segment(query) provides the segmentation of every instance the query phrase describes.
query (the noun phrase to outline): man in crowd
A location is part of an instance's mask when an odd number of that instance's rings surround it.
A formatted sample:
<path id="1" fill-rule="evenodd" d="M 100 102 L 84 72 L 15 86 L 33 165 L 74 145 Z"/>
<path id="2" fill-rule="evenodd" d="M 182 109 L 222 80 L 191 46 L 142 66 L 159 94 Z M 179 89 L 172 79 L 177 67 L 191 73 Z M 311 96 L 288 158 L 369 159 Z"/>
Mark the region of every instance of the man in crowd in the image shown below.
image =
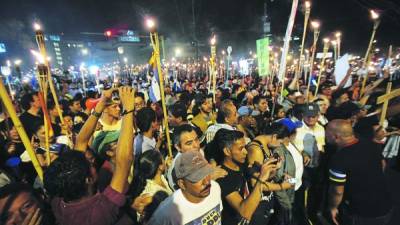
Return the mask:
<path id="1" fill-rule="evenodd" d="M 305 169 L 303 177 L 304 201 L 307 202 L 307 209 L 308 213 L 313 220 L 316 220 L 317 213 L 321 208 L 322 189 L 321 191 L 322 174 L 320 167 L 321 158 L 324 152 L 325 140 L 325 129 L 318 123 L 319 113 L 319 106 L 315 103 L 305 104 L 303 110 L 303 125 L 296 130 L 296 136 L 293 144 L 301 151 L 304 158 Z"/>
<path id="2" fill-rule="evenodd" d="M 175 164 L 175 171 L 177 182 L 179 189 L 173 193 L 173 195 L 164 200 L 159 206 L 148 223 L 150 225 L 169 225 L 174 224 L 178 225 L 191 224 L 221 224 L 221 211 L 223 207 L 221 200 L 221 190 L 217 182 L 211 180 L 211 174 L 214 170 L 211 166 L 198 151 L 191 151 L 183 153 L 177 157 Z"/>
<path id="3" fill-rule="evenodd" d="M 79 97 L 78 93 L 73 99 L 69 101 L 69 107 L 70 113 L 75 117 L 73 118 L 74 126 L 75 130 L 79 131 L 85 121 L 87 120 L 88 116 L 82 111 L 81 100 Z"/>
<path id="4" fill-rule="evenodd" d="M 197 126 L 204 133 L 205 133 L 208 127 L 214 123 L 215 118 L 213 118 L 212 109 L 212 97 L 210 96 L 206 96 L 200 93 L 195 96 L 195 106 L 193 107 L 193 111 L 194 117 L 191 121 L 193 125 Z"/>
<path id="5" fill-rule="evenodd" d="M 232 101 L 227 99 L 227 100 L 222 101 L 217 116 L 216 124 L 209 127 L 206 132 L 206 139 L 207 143 L 209 143 L 213 140 L 215 135 L 218 130 L 222 128 L 230 130 L 236 130 L 235 126 L 237 125 L 238 121 L 238 116 L 237 109 L 233 102 Z"/>
<path id="6" fill-rule="evenodd" d="M 95 186 L 96 181 L 90 164 L 82 153 L 77 151 L 71 151 L 64 154 L 54 161 L 46 171 L 44 177 L 44 186 L 48 192 L 53 197 L 51 205 L 58 224 L 114 224 L 119 215 L 119 208 L 123 206 L 125 202 L 125 193 L 127 186 L 127 180 L 133 159 L 133 114 L 134 104 L 132 100 L 134 96 L 132 89 L 128 87 L 121 87 L 119 90 L 119 95 L 121 99 L 125 114 L 123 118 L 121 132 L 117 146 L 115 171 L 112 178 L 111 183 L 102 193 L 97 193 Z M 94 125 L 100 113 L 104 108 L 105 102 L 107 98 L 103 96 L 104 103 L 100 103 L 100 106 L 95 108 L 95 113 L 89 117 L 89 121 L 86 125 Z M 83 128 L 84 132 L 87 129 Z"/>
<path id="7" fill-rule="evenodd" d="M 168 169 L 167 177 L 171 188 L 176 189 L 178 188 L 176 184 L 176 179 L 174 179 L 174 170 L 177 157 L 183 153 L 190 151 L 200 151 L 200 143 L 197 134 L 192 126 L 188 124 L 184 124 L 180 126 L 179 126 L 174 129 L 173 138 L 173 142 L 174 146 L 178 151 L 177 155 L 175 157 L 172 162 L 172 164 Z"/>
<path id="8" fill-rule="evenodd" d="M 258 112 L 254 110 L 247 106 L 243 106 L 238 109 L 238 111 L 239 117 L 237 126 L 239 130 L 243 132 L 248 143 L 251 139 L 254 139 L 258 132 L 257 130 L 257 126 L 255 118 L 255 116 L 258 116 Z"/>
<path id="9" fill-rule="evenodd" d="M 137 112 L 136 123 L 140 131 L 140 133 L 136 136 L 134 141 L 135 149 L 135 157 L 139 157 L 144 151 L 150 150 L 159 149 L 160 145 L 161 145 L 160 141 L 156 141 L 155 136 L 159 129 L 159 124 L 158 124 L 156 112 L 150 108 L 146 107 L 147 108 L 143 108 Z"/>
<path id="10" fill-rule="evenodd" d="M 121 110 L 120 107 L 120 100 L 117 98 L 113 97 L 108 103 L 107 101 L 106 107 L 100 119 L 99 118 L 99 122 L 101 125 L 101 131 L 116 131 L 121 129 L 121 123 L 122 121 L 120 115 Z"/>
<path id="11" fill-rule="evenodd" d="M 330 188 L 329 189 L 329 208 L 332 221 L 337 225 L 341 224 L 345 225 L 349 224 L 356 225 L 384 225 L 388 223 L 392 214 L 392 201 L 388 191 L 388 187 L 384 177 L 381 150 L 378 145 L 370 140 L 356 138 L 350 122 L 345 120 L 333 120 L 328 124 L 326 136 L 328 142 L 338 146 L 338 151 L 332 158 L 329 171 Z M 342 202 L 342 209 L 339 214 L 339 207 Z"/>
<path id="12" fill-rule="evenodd" d="M 137 92 L 135 95 L 135 100 L 134 98 L 135 104 L 135 116 L 139 110 L 145 107 L 145 95 L 141 92 Z"/>
<path id="13" fill-rule="evenodd" d="M 22 96 L 21 101 L 21 107 L 22 107 L 24 111 L 20 116 L 20 120 L 26 131 L 29 138 L 32 137 L 33 133 L 33 121 L 42 120 L 40 112 L 41 106 L 38 95 L 37 93 L 29 93 Z"/>
<path id="14" fill-rule="evenodd" d="M 228 174 L 224 177 L 217 180 L 221 187 L 221 193 L 224 208 L 222 212 L 222 225 L 228 225 L 245 224 L 250 221 L 260 202 L 262 197 L 262 192 L 267 190 L 266 182 L 275 168 L 275 164 L 276 160 L 271 160 L 262 165 L 259 173 L 255 177 L 257 180 L 251 192 L 246 178 L 244 175 L 243 166 L 246 161 L 247 153 L 245 146 L 245 142 L 243 133 L 239 131 L 233 131 L 225 129 L 220 129 L 216 135 L 217 140 L 216 143 L 216 160 Z"/>
<path id="15" fill-rule="evenodd" d="M 255 113 L 258 114 L 255 118 L 256 119 L 257 127 L 258 130 L 263 130 L 265 126 L 268 122 L 268 120 L 270 116 L 270 112 L 269 110 L 267 97 L 262 95 L 257 95 L 254 99 L 253 101 L 255 106 Z"/>
<path id="16" fill-rule="evenodd" d="M 180 102 L 176 102 L 176 103 L 169 107 L 168 114 L 168 122 L 172 129 L 173 128 L 188 123 L 187 118 L 187 111 L 186 106 L 182 103 Z"/>

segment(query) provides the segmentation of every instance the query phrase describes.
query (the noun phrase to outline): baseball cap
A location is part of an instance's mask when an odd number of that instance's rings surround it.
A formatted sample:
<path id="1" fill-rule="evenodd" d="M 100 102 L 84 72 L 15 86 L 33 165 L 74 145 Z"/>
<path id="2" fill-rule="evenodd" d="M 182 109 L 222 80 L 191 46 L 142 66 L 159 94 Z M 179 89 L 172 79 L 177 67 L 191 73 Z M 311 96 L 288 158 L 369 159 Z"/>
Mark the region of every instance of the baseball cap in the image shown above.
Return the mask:
<path id="1" fill-rule="evenodd" d="M 175 164 L 175 174 L 177 179 L 185 179 L 191 182 L 195 183 L 201 180 L 205 177 L 211 174 L 214 170 L 201 154 L 200 152 L 196 151 L 190 151 L 180 154 L 177 158 Z"/>
<path id="2" fill-rule="evenodd" d="M 317 104 L 313 103 L 309 104 L 305 104 L 304 107 L 304 116 L 308 117 L 311 116 L 317 116 L 319 112 L 319 106 Z"/>
<path id="3" fill-rule="evenodd" d="M 99 144 L 98 151 L 101 154 L 106 151 L 105 147 L 109 144 L 115 142 L 117 142 L 120 135 L 120 131 L 118 130 L 116 131 L 108 131 L 105 136 L 101 143 Z"/>
<path id="4" fill-rule="evenodd" d="M 256 111 L 247 106 L 241 106 L 238 110 L 239 117 L 240 116 L 256 116 L 260 114 L 259 111 Z"/>
<path id="5" fill-rule="evenodd" d="M 296 129 L 301 127 L 302 126 L 302 122 L 301 121 L 297 121 L 295 122 L 288 118 L 285 118 L 278 121 L 278 122 L 285 126 L 289 131 L 290 132 L 291 132 Z"/>

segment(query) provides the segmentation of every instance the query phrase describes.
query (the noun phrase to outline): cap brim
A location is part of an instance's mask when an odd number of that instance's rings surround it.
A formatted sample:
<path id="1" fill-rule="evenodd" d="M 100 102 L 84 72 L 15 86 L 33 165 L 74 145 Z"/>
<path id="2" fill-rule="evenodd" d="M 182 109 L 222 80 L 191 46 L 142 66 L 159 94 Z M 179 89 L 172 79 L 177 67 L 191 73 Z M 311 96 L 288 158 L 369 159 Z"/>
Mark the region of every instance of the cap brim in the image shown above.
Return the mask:
<path id="1" fill-rule="evenodd" d="M 184 178 L 187 180 L 194 183 L 198 182 L 203 179 L 207 176 L 214 172 L 214 169 L 208 164 L 203 167 L 199 169 L 198 169 L 186 177 Z"/>
<path id="2" fill-rule="evenodd" d="M 311 112 L 307 113 L 304 113 L 304 116 L 309 117 L 319 116 L 317 115 L 320 113 L 316 112 Z"/>

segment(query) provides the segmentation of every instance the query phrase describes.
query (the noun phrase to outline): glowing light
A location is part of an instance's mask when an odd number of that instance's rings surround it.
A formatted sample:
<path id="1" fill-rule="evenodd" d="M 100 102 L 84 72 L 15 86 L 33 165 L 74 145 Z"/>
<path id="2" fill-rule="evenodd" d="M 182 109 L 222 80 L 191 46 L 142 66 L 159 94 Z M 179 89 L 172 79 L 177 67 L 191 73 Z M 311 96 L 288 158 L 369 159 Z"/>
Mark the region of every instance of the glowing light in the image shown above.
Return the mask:
<path id="1" fill-rule="evenodd" d="M 22 63 L 22 60 L 18 59 L 17 58 L 14 62 L 15 65 L 18 66 Z"/>
<path id="2" fill-rule="evenodd" d="M 95 65 L 93 65 L 89 67 L 89 72 L 92 74 L 97 74 L 98 70 L 99 72 L 99 67 Z"/>
<path id="3" fill-rule="evenodd" d="M 336 38 L 340 38 L 342 34 L 340 33 L 342 32 L 336 32 L 335 35 Z"/>
<path id="4" fill-rule="evenodd" d="M 180 48 L 176 48 L 175 51 L 175 55 L 176 57 L 180 57 L 182 54 L 182 49 Z"/>
<path id="5" fill-rule="evenodd" d="M 155 27 L 155 21 L 153 19 L 149 18 L 147 19 L 146 20 L 146 24 L 147 28 L 152 29 Z"/>
<path id="6" fill-rule="evenodd" d="M 222 55 L 225 55 L 225 51 L 223 50 L 221 51 Z"/>
<path id="7" fill-rule="evenodd" d="M 311 3 L 309 1 L 305 1 L 305 8 L 308 9 L 311 7 Z"/>
<path id="8" fill-rule="evenodd" d="M 35 24 L 33 26 L 35 31 L 41 30 L 41 25 L 37 23 L 33 23 Z"/>
<path id="9" fill-rule="evenodd" d="M 313 29 L 318 29 L 320 27 L 320 23 L 317 21 L 313 21 L 312 20 L 311 25 Z"/>
<path id="10" fill-rule="evenodd" d="M 325 43 L 329 43 L 330 39 L 328 38 L 324 38 L 323 41 Z"/>
<path id="11" fill-rule="evenodd" d="M 210 41 L 210 42 L 211 45 L 215 45 L 216 43 L 216 38 L 217 37 L 213 36 Z"/>
<path id="12" fill-rule="evenodd" d="M 82 55 L 87 55 L 88 53 L 88 49 L 85 48 L 81 50 Z"/>
<path id="13" fill-rule="evenodd" d="M 105 33 L 105 34 L 107 37 L 111 37 L 112 36 L 112 32 L 109 30 L 108 29 Z"/>
<path id="14" fill-rule="evenodd" d="M 337 45 L 337 42 L 334 40 L 333 41 L 332 39 L 331 44 L 335 46 Z"/>
<path id="15" fill-rule="evenodd" d="M 370 13 L 373 20 L 375 20 L 379 19 L 380 16 L 379 13 L 375 12 L 377 11 L 371 10 L 370 9 Z"/>
<path id="16" fill-rule="evenodd" d="M 30 51 L 31 53 L 36 59 L 39 63 L 44 63 L 44 59 L 42 55 L 38 52 L 34 50 L 31 49 Z"/>
<path id="17" fill-rule="evenodd" d="M 128 62 L 128 58 L 126 57 L 123 58 L 123 59 L 126 64 Z"/>

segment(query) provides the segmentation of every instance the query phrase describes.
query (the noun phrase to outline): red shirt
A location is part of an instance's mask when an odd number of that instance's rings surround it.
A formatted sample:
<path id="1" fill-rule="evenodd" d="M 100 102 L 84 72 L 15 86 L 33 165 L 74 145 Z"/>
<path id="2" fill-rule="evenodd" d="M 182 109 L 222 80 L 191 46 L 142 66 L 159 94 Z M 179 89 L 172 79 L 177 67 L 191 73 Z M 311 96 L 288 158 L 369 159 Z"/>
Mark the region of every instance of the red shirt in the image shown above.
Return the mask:
<path id="1" fill-rule="evenodd" d="M 123 206 L 125 203 L 126 198 L 125 195 L 116 191 L 109 186 L 102 193 L 98 193 L 91 197 L 78 202 L 70 203 L 66 203 L 60 198 L 54 198 L 51 203 L 52 210 L 57 220 L 57 224 L 66 225 L 94 225 L 92 224 L 101 225 L 106 225 L 113 224 L 118 221 L 119 208 Z"/>

